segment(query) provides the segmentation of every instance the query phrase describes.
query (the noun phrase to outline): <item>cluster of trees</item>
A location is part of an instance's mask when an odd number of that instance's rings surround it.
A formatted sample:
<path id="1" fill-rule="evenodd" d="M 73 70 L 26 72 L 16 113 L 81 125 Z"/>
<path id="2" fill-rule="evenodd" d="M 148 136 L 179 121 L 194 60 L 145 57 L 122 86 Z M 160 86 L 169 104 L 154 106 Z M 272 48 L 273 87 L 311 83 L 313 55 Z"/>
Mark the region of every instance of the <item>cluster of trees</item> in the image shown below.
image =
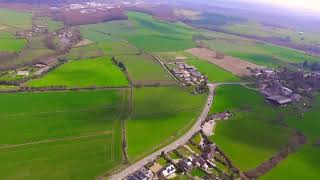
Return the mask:
<path id="1" fill-rule="evenodd" d="M 126 72 L 126 68 L 124 64 L 120 61 L 119 61 L 113 56 L 111 59 L 113 63 L 119 67 L 122 71 Z"/>
<path id="2" fill-rule="evenodd" d="M 313 71 L 320 71 L 320 64 L 317 62 L 309 63 L 308 61 L 304 61 L 302 65 L 303 67 L 309 69 Z"/>

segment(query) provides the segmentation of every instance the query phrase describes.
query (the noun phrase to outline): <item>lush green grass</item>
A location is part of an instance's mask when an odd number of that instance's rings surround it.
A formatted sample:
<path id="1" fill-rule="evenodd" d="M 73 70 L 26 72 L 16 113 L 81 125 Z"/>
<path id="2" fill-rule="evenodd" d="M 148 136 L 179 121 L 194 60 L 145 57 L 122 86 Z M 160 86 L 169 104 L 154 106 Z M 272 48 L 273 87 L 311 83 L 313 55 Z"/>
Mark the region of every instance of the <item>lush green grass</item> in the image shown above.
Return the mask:
<path id="1" fill-rule="evenodd" d="M 265 102 L 263 98 L 259 93 L 241 86 L 233 86 L 223 86 L 216 89 L 215 102 L 211 112 L 223 112 L 228 110 L 234 113 L 233 117 L 226 121 L 218 121 L 215 131 L 215 136 L 210 137 L 226 154 L 240 169 L 244 171 L 252 169 L 271 157 L 273 155 L 285 145 L 287 144 L 288 140 L 293 133 L 291 130 L 280 125 L 279 119 L 280 119 L 278 110 Z"/>
<path id="2" fill-rule="evenodd" d="M 23 39 L 1 39 L 0 37 L 0 52 L 19 52 L 26 46 L 27 42 L 27 40 Z"/>
<path id="3" fill-rule="evenodd" d="M 108 40 L 109 41 L 105 41 L 92 44 L 85 46 L 80 47 L 72 48 L 69 53 L 64 56 L 68 59 L 83 59 L 93 57 L 97 57 L 105 55 L 111 56 L 122 55 L 133 55 L 138 54 L 138 50 L 133 47 L 132 47 L 126 42 L 122 41 Z"/>
<path id="4" fill-rule="evenodd" d="M 24 12 L 5 9 L 0 9 L 0 26 L 3 24 L 7 25 L 12 26 L 19 29 L 27 29 L 32 27 L 32 13 Z"/>
<path id="5" fill-rule="evenodd" d="M 135 12 L 128 12 L 129 21 L 116 21 L 103 23 L 92 25 L 88 25 L 80 26 L 79 28 L 84 37 L 96 42 L 101 42 L 112 39 L 115 40 L 119 40 L 119 41 L 124 39 L 129 41 L 141 49 L 158 52 L 159 51 L 175 51 L 182 50 L 190 48 L 195 47 L 195 43 L 192 41 L 192 37 L 193 33 L 192 29 L 180 23 L 169 23 L 160 21 L 153 18 L 152 16 L 141 13 Z"/>
<path id="6" fill-rule="evenodd" d="M 167 71 L 155 60 L 151 56 L 143 54 L 144 55 L 130 55 L 116 56 L 116 59 L 121 62 L 124 63 L 127 69 L 130 78 L 133 82 L 134 84 L 139 85 L 145 85 L 166 84 L 175 84 L 175 82 Z"/>
<path id="7" fill-rule="evenodd" d="M 91 58 L 102 56 L 105 54 L 98 44 L 90 44 L 90 45 L 78 47 L 73 48 L 65 55 L 65 59 L 66 58 L 70 60 L 86 59 Z"/>
<path id="8" fill-rule="evenodd" d="M 27 83 L 28 86 L 38 87 L 47 86 L 59 86 L 78 87 L 101 86 L 124 86 L 128 85 L 128 81 L 125 75 L 117 66 L 113 64 L 109 57 L 103 57 L 99 58 L 86 60 L 71 61 L 54 70 L 42 78 L 33 80 Z"/>
<path id="9" fill-rule="evenodd" d="M 0 120 L 1 124 L 0 131 L 0 169 L 1 177 L 5 179 L 91 179 L 112 168 L 119 164 L 121 160 L 121 128 L 119 118 L 119 114 L 127 114 L 125 106 L 127 104 L 126 91 L 119 91 L 112 90 L 108 91 L 97 91 L 63 92 L 0 94 L 2 100 L 0 103 Z M 25 144 L 23 143 L 38 142 L 38 144 Z M 9 145 L 18 145 L 14 147 L 4 147 Z"/>
<path id="10" fill-rule="evenodd" d="M 187 131 L 194 123 L 201 111 L 205 101 L 205 95 L 194 96 L 188 92 L 176 87 L 160 87 L 156 88 L 142 88 L 134 89 L 133 106 L 133 111 L 132 118 L 127 123 L 128 152 L 130 160 L 132 161 L 140 158 L 171 142 Z"/>
<path id="11" fill-rule="evenodd" d="M 188 60 L 187 63 L 191 65 L 193 65 L 202 73 L 207 76 L 208 76 L 210 82 L 216 82 L 214 83 L 223 82 L 235 82 L 240 81 L 240 78 L 233 74 L 221 68 L 214 64 L 210 63 L 206 61 L 200 60 Z"/>
<path id="12" fill-rule="evenodd" d="M 182 24 L 176 23 L 172 23 L 162 22 L 158 20 L 155 20 L 152 16 L 140 13 L 134 12 L 129 12 L 128 15 L 129 19 L 134 25 L 138 32 L 128 37 L 129 41 L 131 42 L 140 48 L 149 51 L 157 51 L 155 52 L 164 51 L 175 51 L 182 50 L 190 48 L 195 47 L 195 43 L 192 40 L 193 31 L 188 27 Z"/>
<path id="13" fill-rule="evenodd" d="M 191 172 L 192 177 L 193 176 L 202 177 L 206 175 L 206 173 L 202 170 L 198 168 L 197 168 L 195 169 Z"/>
<path id="14" fill-rule="evenodd" d="M 18 65 L 34 63 L 36 61 L 40 59 L 54 54 L 54 51 L 50 50 L 51 49 L 46 48 L 43 42 L 43 37 L 34 37 L 29 40 L 28 45 L 22 52 L 17 55 L 14 56 L 9 58 L 4 58 L 0 57 L 0 64 L 2 68 L 10 68 L 15 67 Z M 1 41 L 0 43 L 1 45 Z"/>
<path id="15" fill-rule="evenodd" d="M 320 124 L 318 118 L 320 114 L 319 110 L 320 106 L 320 97 L 318 94 L 314 99 L 311 106 L 311 109 L 309 109 L 305 112 L 303 113 L 303 117 L 296 115 L 286 116 L 285 119 L 289 126 L 294 128 L 300 131 L 305 135 L 306 135 L 308 139 L 311 143 L 315 143 L 315 142 L 320 140 L 320 130 L 319 132 Z M 292 110 L 288 108 L 287 111 L 288 111 Z"/>
<path id="16" fill-rule="evenodd" d="M 225 26 L 223 26 L 223 29 L 227 30 L 227 31 L 235 33 L 244 35 L 248 35 L 260 37 L 271 37 L 275 38 L 288 39 L 288 37 L 293 44 L 304 45 L 318 45 L 320 41 L 319 30 L 307 30 L 302 34 L 300 34 L 301 30 L 301 29 L 292 28 L 278 27 L 270 26 L 266 26 L 261 23 L 252 21 L 247 21 L 249 22 L 234 23 L 236 24 L 229 24 Z"/>
<path id="17" fill-rule="evenodd" d="M 260 178 L 262 180 L 279 180 L 288 179 L 292 180 L 311 179 L 318 179 L 320 175 L 319 169 L 320 167 L 320 158 L 319 156 L 320 150 L 319 146 L 306 145 L 300 149 L 295 153 L 290 155 L 284 160 L 280 162 L 277 166 L 268 173 Z"/>
<path id="18" fill-rule="evenodd" d="M 302 62 L 306 60 L 313 62 L 319 61 L 319 58 L 308 55 L 303 52 L 292 49 L 287 48 L 273 45 L 265 43 L 258 42 L 248 39 L 222 33 L 214 32 L 203 31 L 204 38 L 202 41 L 209 45 L 212 48 L 216 50 L 224 53 L 230 55 L 241 58 L 241 59 L 249 61 L 256 64 L 271 67 L 284 66 L 288 63 L 297 63 Z"/>
<path id="19" fill-rule="evenodd" d="M 47 28 L 49 32 L 53 32 L 62 28 L 63 28 L 64 25 L 63 22 L 52 20 L 52 18 L 48 17 L 37 17 L 35 21 L 35 24 L 38 26 L 43 26 L 47 27 Z"/>

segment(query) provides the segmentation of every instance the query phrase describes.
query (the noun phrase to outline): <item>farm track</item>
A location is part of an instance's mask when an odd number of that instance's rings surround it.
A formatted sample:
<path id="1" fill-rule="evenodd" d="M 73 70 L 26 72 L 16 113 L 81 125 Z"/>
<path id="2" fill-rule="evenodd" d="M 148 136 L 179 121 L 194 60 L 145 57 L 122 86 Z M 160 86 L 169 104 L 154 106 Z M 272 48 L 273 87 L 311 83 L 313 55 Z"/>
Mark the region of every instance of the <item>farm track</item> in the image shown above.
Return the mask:
<path id="1" fill-rule="evenodd" d="M 103 132 L 98 132 L 93 134 L 87 135 L 85 135 L 73 137 L 62 138 L 50 139 L 39 141 L 31 142 L 27 143 L 19 144 L 8 145 L 0 146 L 0 150 L 2 149 L 13 148 L 26 146 L 33 145 L 44 144 L 57 142 L 68 141 L 81 139 L 86 138 L 96 137 L 99 136 L 113 134 L 113 131 L 101 131 Z"/>
<path id="2" fill-rule="evenodd" d="M 14 117 L 23 116 L 27 116 L 34 115 L 32 116 L 40 115 L 53 114 L 64 113 L 81 112 L 86 112 L 94 110 L 100 109 L 115 108 L 115 106 L 102 106 L 98 107 L 88 108 L 83 108 L 72 110 L 63 110 L 49 111 L 45 112 L 29 113 L 22 113 L 6 115 L 0 115 L 0 117 Z"/>

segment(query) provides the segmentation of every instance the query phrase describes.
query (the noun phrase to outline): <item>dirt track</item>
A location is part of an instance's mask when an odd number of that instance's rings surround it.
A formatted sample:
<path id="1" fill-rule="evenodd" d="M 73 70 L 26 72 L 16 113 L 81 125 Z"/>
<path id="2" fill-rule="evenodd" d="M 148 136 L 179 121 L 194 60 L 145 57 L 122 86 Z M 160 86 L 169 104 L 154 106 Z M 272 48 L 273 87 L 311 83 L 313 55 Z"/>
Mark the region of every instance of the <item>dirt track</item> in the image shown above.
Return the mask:
<path id="1" fill-rule="evenodd" d="M 255 68 L 261 68 L 261 66 L 242 60 L 241 59 L 229 56 L 226 56 L 222 59 L 220 59 L 216 58 L 216 52 L 212 50 L 204 48 L 193 48 L 186 51 L 200 58 L 208 61 L 211 63 L 215 64 L 224 69 L 231 72 L 236 75 L 241 77 L 250 75 L 250 71 L 247 68 L 249 67 L 254 69 Z"/>
<path id="2" fill-rule="evenodd" d="M 0 149 L 3 149 L 12 148 L 26 146 L 30 145 L 43 144 L 57 142 L 75 140 L 85 138 L 95 137 L 98 136 L 112 134 L 112 131 L 102 131 L 104 132 L 99 132 L 89 135 L 85 135 L 81 136 L 73 137 L 62 138 L 50 139 L 39 141 L 30 142 L 21 144 L 16 144 L 0 146 Z"/>

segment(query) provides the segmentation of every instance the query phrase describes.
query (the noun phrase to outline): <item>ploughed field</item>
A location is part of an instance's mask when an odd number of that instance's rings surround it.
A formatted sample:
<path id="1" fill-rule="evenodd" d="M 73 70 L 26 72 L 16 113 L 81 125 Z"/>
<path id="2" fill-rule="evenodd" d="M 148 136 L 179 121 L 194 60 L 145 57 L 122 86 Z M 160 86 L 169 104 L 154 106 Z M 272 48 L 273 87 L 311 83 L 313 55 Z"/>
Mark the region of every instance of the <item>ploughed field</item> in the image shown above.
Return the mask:
<path id="1" fill-rule="evenodd" d="M 26 84 L 32 87 L 43 87 L 56 86 L 79 87 L 107 86 L 109 87 L 122 86 L 128 86 L 128 81 L 124 73 L 112 62 L 110 57 L 99 57 L 99 58 L 83 60 L 70 61 L 62 65 L 46 75 L 42 78 L 32 80 Z"/>
<path id="2" fill-rule="evenodd" d="M 95 91 L 63 92 L 0 94 L 1 100 L 0 121 L 1 125 L 0 130 L 1 137 L 0 138 L 0 171 L 2 179 L 92 179 L 105 172 L 117 166 L 121 160 L 121 121 L 122 115 L 127 114 L 127 94 L 126 90 L 110 90 L 108 91 Z"/>

